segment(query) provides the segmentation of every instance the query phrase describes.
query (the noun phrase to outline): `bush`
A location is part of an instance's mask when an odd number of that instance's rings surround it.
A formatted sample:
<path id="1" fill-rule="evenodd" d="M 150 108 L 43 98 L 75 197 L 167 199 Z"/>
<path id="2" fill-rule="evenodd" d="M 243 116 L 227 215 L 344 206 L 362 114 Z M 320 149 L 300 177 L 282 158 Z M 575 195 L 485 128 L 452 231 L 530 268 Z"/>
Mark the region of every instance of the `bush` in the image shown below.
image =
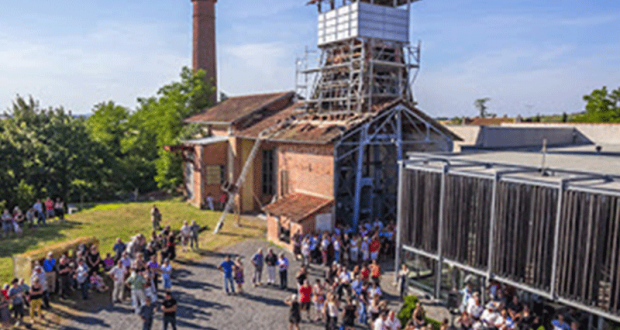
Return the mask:
<path id="1" fill-rule="evenodd" d="M 418 302 L 419 301 L 417 297 L 412 295 L 413 296 L 408 296 L 404 297 L 404 302 L 402 307 L 400 311 L 397 316 L 397 317 L 401 323 L 402 326 L 404 327 L 411 318 L 412 314 L 415 309 Z"/>
<path id="2" fill-rule="evenodd" d="M 397 316 L 403 327 L 408 323 L 411 318 L 414 311 L 419 301 L 418 296 L 408 296 L 404 297 L 404 302 L 402 307 Z M 434 330 L 439 330 L 442 323 L 436 320 L 427 317 L 425 319 L 427 324 L 432 325 Z"/>

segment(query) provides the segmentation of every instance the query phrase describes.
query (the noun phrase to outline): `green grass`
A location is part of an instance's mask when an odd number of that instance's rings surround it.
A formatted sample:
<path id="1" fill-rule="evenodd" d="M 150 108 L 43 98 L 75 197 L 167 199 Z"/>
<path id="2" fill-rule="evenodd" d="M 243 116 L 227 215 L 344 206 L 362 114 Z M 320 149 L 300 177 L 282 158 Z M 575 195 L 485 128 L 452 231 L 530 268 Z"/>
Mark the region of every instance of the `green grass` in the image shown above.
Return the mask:
<path id="1" fill-rule="evenodd" d="M 98 237 L 100 244 L 100 251 L 105 258 L 105 252 L 110 252 L 117 236 L 126 243 L 131 236 L 142 233 L 149 237 L 151 231 L 150 212 L 153 202 L 102 204 L 81 212 L 66 217 L 68 221 L 64 224 L 60 224 L 55 221 L 46 227 L 29 230 L 25 229 L 23 237 L 7 239 L 0 241 L 0 283 L 7 283 L 13 276 L 13 265 L 12 256 L 33 250 L 42 248 L 47 245 L 81 237 L 90 236 Z M 199 210 L 177 199 L 155 202 L 162 213 L 162 226 L 171 225 L 172 229 L 179 230 L 184 220 L 196 220 L 199 225 L 209 227 L 201 235 L 201 251 L 195 252 L 183 253 L 179 245 L 178 250 L 179 259 L 187 259 L 194 260 L 202 256 L 205 250 L 215 250 L 223 246 L 233 244 L 248 238 L 264 237 L 265 223 L 257 221 L 242 220 L 242 227 L 235 227 L 231 215 L 220 234 L 216 236 L 211 233 L 222 213 Z"/>

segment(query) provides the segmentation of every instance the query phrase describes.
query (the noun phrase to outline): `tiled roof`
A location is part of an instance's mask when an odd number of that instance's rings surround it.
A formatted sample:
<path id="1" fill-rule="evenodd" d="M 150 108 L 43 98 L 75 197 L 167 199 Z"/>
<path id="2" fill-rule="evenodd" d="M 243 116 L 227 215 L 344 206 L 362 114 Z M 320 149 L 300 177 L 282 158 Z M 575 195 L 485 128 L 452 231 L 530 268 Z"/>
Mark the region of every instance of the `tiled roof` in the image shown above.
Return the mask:
<path id="1" fill-rule="evenodd" d="M 282 92 L 278 93 L 258 94 L 240 96 L 236 97 L 231 97 L 195 115 L 185 119 L 185 123 L 204 123 L 209 122 L 226 123 L 230 124 L 268 106 L 273 103 L 283 98 L 287 97 L 292 99 L 294 92 Z"/>
<path id="2" fill-rule="evenodd" d="M 234 135 L 239 137 L 252 138 L 256 138 L 264 130 L 277 124 L 285 121 L 293 116 L 303 104 L 301 103 L 295 103 L 280 111 L 257 122 L 253 125 L 243 129 L 234 131 Z"/>
<path id="3" fill-rule="evenodd" d="M 277 216 L 283 216 L 294 222 L 299 222 L 311 216 L 318 211 L 334 202 L 333 199 L 327 199 L 309 195 L 297 193 L 280 198 L 276 201 L 264 207 L 263 210 L 268 213 Z"/>

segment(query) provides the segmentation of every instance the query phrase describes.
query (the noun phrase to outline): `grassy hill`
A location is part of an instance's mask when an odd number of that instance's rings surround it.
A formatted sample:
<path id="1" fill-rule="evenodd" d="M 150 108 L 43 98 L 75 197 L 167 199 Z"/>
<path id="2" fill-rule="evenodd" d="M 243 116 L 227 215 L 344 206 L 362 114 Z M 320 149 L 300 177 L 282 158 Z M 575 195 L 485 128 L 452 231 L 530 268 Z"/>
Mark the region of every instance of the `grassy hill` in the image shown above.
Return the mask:
<path id="1" fill-rule="evenodd" d="M 94 236 L 100 240 L 100 251 L 105 258 L 105 252 L 110 252 L 116 238 L 120 237 L 126 243 L 131 236 L 142 233 L 149 237 L 151 229 L 150 212 L 153 202 L 104 204 L 75 214 L 67 216 L 67 222 L 61 225 L 55 221 L 46 227 L 25 230 L 23 237 L 0 240 L 0 285 L 9 282 L 13 276 L 13 265 L 12 256 L 36 249 L 42 248 L 46 245 L 86 236 Z M 199 210 L 179 200 L 171 200 L 156 202 L 162 214 L 162 226 L 168 225 L 177 230 L 181 227 L 184 220 L 196 220 L 199 225 L 210 228 L 203 232 L 200 237 L 202 250 L 213 250 L 223 246 L 233 244 L 247 238 L 264 236 L 265 224 L 259 221 L 242 221 L 243 226 L 239 228 L 233 225 L 233 217 L 230 216 L 219 236 L 212 235 L 212 230 L 215 226 L 221 213 Z M 178 251 L 179 258 L 194 259 L 200 257 L 199 253 L 182 253 L 179 246 Z"/>

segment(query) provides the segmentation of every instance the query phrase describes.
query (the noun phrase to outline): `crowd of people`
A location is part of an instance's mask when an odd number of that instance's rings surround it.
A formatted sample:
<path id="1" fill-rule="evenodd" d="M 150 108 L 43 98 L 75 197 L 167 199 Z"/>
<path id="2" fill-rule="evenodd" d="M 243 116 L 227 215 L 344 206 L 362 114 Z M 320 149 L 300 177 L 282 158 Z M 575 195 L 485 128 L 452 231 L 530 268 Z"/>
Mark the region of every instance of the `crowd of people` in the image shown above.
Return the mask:
<path id="1" fill-rule="evenodd" d="M 51 253 L 43 260 L 34 264 L 33 273 L 28 286 L 23 279 L 15 279 L 9 284 L 5 284 L 0 295 L 0 320 L 3 326 L 8 326 L 12 311 L 14 322 L 21 325 L 27 308 L 32 323 L 45 319 L 43 309 L 50 310 L 50 299 L 55 296 L 62 300 L 69 299 L 74 291 L 79 292 L 82 300 L 89 300 L 91 292 L 110 293 L 114 304 L 120 304 L 130 299 L 134 311 L 143 321 L 144 329 L 151 329 L 154 309 L 162 309 L 165 329 L 170 325 L 172 329 L 176 329 L 175 315 L 176 311 L 176 302 L 171 294 L 173 270 L 171 263 L 176 257 L 176 245 L 179 240 L 185 250 L 189 245 L 198 248 L 198 236 L 200 228 L 195 221 L 190 224 L 186 220 L 183 225 L 175 234 L 169 226 L 154 228 L 149 240 L 142 234 L 134 235 L 127 244 L 117 237 L 111 252 L 106 253 L 105 257 L 101 255 L 96 245 L 87 246 L 83 244 L 73 251 L 69 251 L 58 258 Z M 159 287 L 163 287 L 164 298 L 159 305 Z M 159 213 L 158 220 L 162 216 L 154 205 L 152 213 Z M 111 293 L 109 287 L 106 283 L 111 283 Z"/>
<path id="2" fill-rule="evenodd" d="M 373 223 L 363 223 L 355 234 L 351 228 L 338 226 L 330 233 L 314 233 L 303 236 L 299 232 L 292 236 L 295 259 L 301 262 L 301 267 L 295 274 L 295 293 L 283 302 L 290 307 L 289 318 L 290 329 L 298 329 L 303 317 L 311 323 L 324 323 L 326 330 L 339 329 L 352 329 L 357 325 L 366 325 L 378 330 L 392 330 L 403 329 L 394 311 L 388 309 L 381 287 L 381 271 L 380 258 L 393 255 L 394 224 L 386 226 L 378 220 Z M 261 248 L 248 259 L 253 268 L 252 286 L 263 286 L 263 272 L 266 267 L 267 277 L 265 285 L 278 287 L 283 290 L 289 290 L 288 273 L 290 262 L 284 253 L 277 254 L 270 247 L 265 254 Z M 234 259 L 229 255 L 217 268 L 223 272 L 224 289 L 227 294 L 243 294 L 244 274 L 244 266 L 241 256 Z M 324 275 L 311 280 L 309 270 L 316 267 Z"/>
<path id="3" fill-rule="evenodd" d="M 49 196 L 43 203 L 39 198 L 25 213 L 18 206 L 14 206 L 11 212 L 8 208 L 4 210 L 0 218 L 2 226 L 2 237 L 6 238 L 14 236 L 21 236 L 26 228 L 34 228 L 46 225 L 54 219 L 58 219 L 58 221 L 64 221 L 65 207 L 63 200 L 59 197 L 54 202 Z"/>
<path id="4" fill-rule="evenodd" d="M 487 301 L 483 306 L 481 293 L 473 290 L 473 286 L 469 283 L 461 292 L 461 303 L 459 308 L 460 316 L 455 320 L 461 330 L 534 330 L 547 326 L 543 319 L 544 305 L 540 299 L 522 299 L 518 291 L 512 287 L 492 280 L 490 284 L 485 290 Z M 567 323 L 564 314 L 558 313 L 555 319 L 550 322 L 554 330 L 579 330 L 579 324 L 576 318 Z"/>

